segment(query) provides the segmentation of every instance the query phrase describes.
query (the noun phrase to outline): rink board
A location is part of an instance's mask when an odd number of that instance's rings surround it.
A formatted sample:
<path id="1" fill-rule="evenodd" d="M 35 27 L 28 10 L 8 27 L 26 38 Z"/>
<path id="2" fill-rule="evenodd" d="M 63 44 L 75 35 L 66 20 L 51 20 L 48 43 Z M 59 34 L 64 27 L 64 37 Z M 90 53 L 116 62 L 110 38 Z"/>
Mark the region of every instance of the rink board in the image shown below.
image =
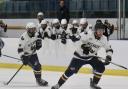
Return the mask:
<path id="1" fill-rule="evenodd" d="M 122 76 L 128 76 L 128 71 L 126 70 L 121 70 L 117 69 L 119 70 L 115 69 L 105 69 L 107 70 L 103 73 L 106 75 Z M 42 67 L 42 71 L 50 71 L 63 72 L 65 71 L 67 67 L 61 66 L 53 66 L 43 65 Z M 14 64 L 0 63 L 0 68 L 14 69 L 17 69 L 22 65 L 18 64 Z M 92 73 L 92 69 L 91 68 L 83 67 L 79 70 L 79 73 L 90 74 Z M 33 70 L 30 68 L 31 67 L 25 66 L 21 69 L 26 70 Z"/>

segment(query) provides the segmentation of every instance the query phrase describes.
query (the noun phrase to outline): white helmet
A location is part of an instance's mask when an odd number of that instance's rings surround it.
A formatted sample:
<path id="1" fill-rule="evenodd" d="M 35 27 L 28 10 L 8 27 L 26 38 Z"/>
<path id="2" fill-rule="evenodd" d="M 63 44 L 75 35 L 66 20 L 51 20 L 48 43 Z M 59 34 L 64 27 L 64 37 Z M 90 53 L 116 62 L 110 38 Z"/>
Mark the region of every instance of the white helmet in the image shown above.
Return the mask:
<path id="1" fill-rule="evenodd" d="M 26 29 L 32 28 L 36 28 L 36 26 L 33 22 L 29 22 L 28 24 L 27 22 Z"/>
<path id="2" fill-rule="evenodd" d="M 67 24 L 67 20 L 66 19 L 62 19 L 61 22 L 62 25 Z"/>
<path id="3" fill-rule="evenodd" d="M 80 24 L 85 24 L 87 22 L 86 18 L 82 18 L 81 20 L 80 18 Z"/>
<path id="4" fill-rule="evenodd" d="M 54 19 L 52 22 L 52 24 L 60 23 L 59 22 L 59 20 L 58 19 Z"/>
<path id="5" fill-rule="evenodd" d="M 47 21 L 46 20 L 42 20 L 40 24 L 47 24 Z"/>
<path id="6" fill-rule="evenodd" d="M 72 24 L 78 24 L 78 21 L 77 20 L 73 20 Z"/>
<path id="7" fill-rule="evenodd" d="M 37 16 L 44 16 L 44 13 L 42 12 L 38 12 Z"/>
<path id="8" fill-rule="evenodd" d="M 36 25 L 32 22 L 28 22 L 30 23 L 27 23 L 26 27 L 28 35 L 31 37 L 34 37 L 36 32 Z"/>

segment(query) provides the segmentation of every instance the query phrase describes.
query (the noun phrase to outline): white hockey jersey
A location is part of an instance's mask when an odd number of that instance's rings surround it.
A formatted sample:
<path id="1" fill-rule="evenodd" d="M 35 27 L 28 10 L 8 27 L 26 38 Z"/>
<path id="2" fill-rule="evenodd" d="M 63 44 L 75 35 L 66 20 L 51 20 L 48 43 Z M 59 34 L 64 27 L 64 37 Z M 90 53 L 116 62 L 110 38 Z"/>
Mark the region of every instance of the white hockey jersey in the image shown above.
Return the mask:
<path id="1" fill-rule="evenodd" d="M 67 30 L 69 30 L 66 32 L 68 32 L 70 36 L 77 35 L 79 35 L 79 32 L 78 27 L 71 25 L 70 24 Z M 73 28 L 74 28 L 74 29 L 73 30 Z"/>
<path id="2" fill-rule="evenodd" d="M 95 38 L 94 32 L 93 34 L 89 35 L 91 34 L 86 34 L 81 36 L 80 43 L 74 54 L 74 57 L 77 58 L 81 59 L 80 55 L 81 56 L 86 58 L 87 57 L 88 58 L 93 56 L 97 56 L 97 54 L 98 50 L 102 47 L 105 48 L 106 52 L 106 54 L 111 56 L 113 52 L 113 49 L 112 51 L 111 47 L 108 42 L 106 37 L 103 35 L 99 40 Z M 91 49 L 88 55 L 87 55 L 83 53 L 83 49 L 81 47 L 82 44 L 85 44 L 89 46 L 90 48 L 91 46 Z"/>
<path id="3" fill-rule="evenodd" d="M 24 33 L 23 33 L 19 40 L 19 45 L 18 49 L 19 51 L 18 52 L 20 56 L 24 55 L 28 56 L 29 55 L 36 54 L 36 40 L 40 38 L 34 37 L 32 37 L 32 38 L 28 36 L 27 32 L 26 32 Z"/>
<path id="4" fill-rule="evenodd" d="M 84 32 L 85 28 L 84 30 L 81 25 L 80 27 L 79 25 L 78 29 L 79 33 L 80 33 Z"/>
<path id="5" fill-rule="evenodd" d="M 48 38 L 51 37 L 51 27 L 49 26 L 48 25 L 44 31 L 42 28 L 38 29 L 38 33 L 36 35 L 40 37 L 38 38 L 43 38 L 43 40 L 46 36 L 46 34 Z"/>
<path id="6" fill-rule="evenodd" d="M 51 35 L 56 35 L 56 38 L 59 39 L 60 39 L 62 31 L 61 32 L 60 28 L 58 29 L 54 27 L 53 27 L 51 31 Z"/>
<path id="7" fill-rule="evenodd" d="M 92 29 L 89 29 L 89 25 L 88 24 L 87 28 L 82 31 L 82 27 L 80 26 L 78 29 L 80 36 L 84 35 L 85 34 L 89 34 L 90 36 L 93 32 Z"/>

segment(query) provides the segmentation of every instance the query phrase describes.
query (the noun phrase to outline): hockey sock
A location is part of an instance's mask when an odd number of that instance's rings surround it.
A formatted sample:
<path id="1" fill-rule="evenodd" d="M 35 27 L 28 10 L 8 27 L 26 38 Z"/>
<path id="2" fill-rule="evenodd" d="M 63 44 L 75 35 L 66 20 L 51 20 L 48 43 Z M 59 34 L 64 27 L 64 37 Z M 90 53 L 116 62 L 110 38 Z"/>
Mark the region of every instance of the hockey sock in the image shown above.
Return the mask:
<path id="1" fill-rule="evenodd" d="M 99 80 L 100 80 L 102 75 L 96 74 L 94 74 L 93 78 L 93 82 L 94 84 L 98 84 Z"/>
<path id="2" fill-rule="evenodd" d="M 68 78 L 64 73 L 59 80 L 58 82 L 59 86 L 61 86 L 65 83 Z"/>
<path id="3" fill-rule="evenodd" d="M 34 74 L 36 79 L 41 79 L 41 71 L 35 71 L 34 69 Z"/>

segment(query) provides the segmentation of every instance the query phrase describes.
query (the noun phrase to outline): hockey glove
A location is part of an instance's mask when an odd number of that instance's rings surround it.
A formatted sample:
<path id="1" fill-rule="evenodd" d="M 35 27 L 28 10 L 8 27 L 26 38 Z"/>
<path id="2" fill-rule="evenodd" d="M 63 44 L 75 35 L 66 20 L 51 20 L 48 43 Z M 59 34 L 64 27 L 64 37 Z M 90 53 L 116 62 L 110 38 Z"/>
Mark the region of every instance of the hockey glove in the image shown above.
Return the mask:
<path id="1" fill-rule="evenodd" d="M 48 33 L 46 32 L 44 32 L 44 38 L 49 38 Z"/>
<path id="2" fill-rule="evenodd" d="M 4 30 L 4 32 L 7 32 L 7 25 L 5 25 Z"/>
<path id="3" fill-rule="evenodd" d="M 109 65 L 111 60 L 112 60 L 111 56 L 107 55 L 106 58 L 105 63 L 104 61 L 104 65 Z"/>
<path id="4" fill-rule="evenodd" d="M 66 39 L 61 39 L 61 43 L 66 44 L 66 42 L 67 44 Z"/>
<path id="5" fill-rule="evenodd" d="M 76 34 L 77 32 L 77 28 L 73 27 L 72 30 L 72 34 Z"/>
<path id="6" fill-rule="evenodd" d="M 36 49 L 39 50 L 42 46 L 42 40 L 40 39 L 39 38 L 36 42 Z"/>
<path id="7" fill-rule="evenodd" d="M 27 65 L 29 61 L 29 56 L 22 55 L 21 59 L 24 65 Z"/>
<path id="8" fill-rule="evenodd" d="M 70 36 L 70 39 L 74 42 L 78 41 L 77 40 L 77 38 L 73 35 L 74 36 Z"/>
<path id="9" fill-rule="evenodd" d="M 56 35 L 54 34 L 52 34 L 51 37 L 52 40 L 55 40 L 56 39 Z"/>

